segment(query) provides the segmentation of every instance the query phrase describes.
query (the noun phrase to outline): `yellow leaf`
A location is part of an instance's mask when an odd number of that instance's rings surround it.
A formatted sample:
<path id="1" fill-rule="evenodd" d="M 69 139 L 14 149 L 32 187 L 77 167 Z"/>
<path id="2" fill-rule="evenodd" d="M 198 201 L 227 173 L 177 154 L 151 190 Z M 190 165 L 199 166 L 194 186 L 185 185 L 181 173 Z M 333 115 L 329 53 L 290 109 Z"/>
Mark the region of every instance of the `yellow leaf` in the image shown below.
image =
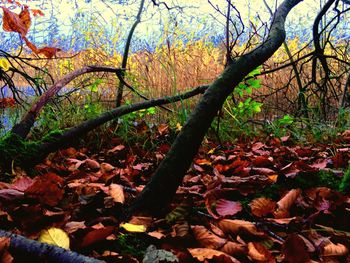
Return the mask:
<path id="1" fill-rule="evenodd" d="M 146 230 L 145 226 L 143 225 L 137 225 L 128 223 L 124 223 L 119 226 L 123 228 L 127 231 L 130 232 L 145 232 Z"/>
<path id="2" fill-rule="evenodd" d="M 5 71 L 7 71 L 10 67 L 10 65 L 7 59 L 5 58 L 1 58 L 0 61 L 0 68 L 1 68 Z"/>
<path id="3" fill-rule="evenodd" d="M 45 230 L 42 231 L 38 241 L 52 245 L 58 246 L 67 249 L 69 249 L 70 243 L 69 237 L 68 237 L 67 233 L 62 230 L 58 228 L 53 228 L 55 227 Z"/>
<path id="4" fill-rule="evenodd" d="M 182 127 L 183 126 L 179 123 L 176 124 L 176 129 L 177 131 L 181 131 Z"/>

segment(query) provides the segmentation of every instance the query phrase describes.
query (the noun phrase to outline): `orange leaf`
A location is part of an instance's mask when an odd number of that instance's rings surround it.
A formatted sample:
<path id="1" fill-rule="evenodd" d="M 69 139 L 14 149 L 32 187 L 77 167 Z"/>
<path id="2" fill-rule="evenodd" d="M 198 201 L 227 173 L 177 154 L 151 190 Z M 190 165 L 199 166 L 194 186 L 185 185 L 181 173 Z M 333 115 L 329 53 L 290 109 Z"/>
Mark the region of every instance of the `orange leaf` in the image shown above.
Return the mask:
<path id="1" fill-rule="evenodd" d="M 25 36 L 28 32 L 31 24 L 31 20 L 29 11 L 27 7 L 25 8 L 20 12 L 19 17 L 21 21 L 25 28 Z"/>
<path id="2" fill-rule="evenodd" d="M 278 210 L 281 210 L 288 211 L 290 208 L 294 203 L 297 199 L 301 193 L 301 190 L 299 189 L 292 189 L 282 198 L 277 202 Z"/>
<path id="3" fill-rule="evenodd" d="M 249 257 L 255 261 L 259 261 L 258 262 L 262 261 L 265 263 L 275 262 L 275 261 L 269 250 L 264 246 L 259 243 L 255 242 L 249 242 L 248 245 L 248 253 Z"/>
<path id="4" fill-rule="evenodd" d="M 16 32 L 20 34 L 23 37 L 27 34 L 28 30 L 28 29 L 21 19 L 20 16 L 14 13 L 7 8 L 6 7 L 2 7 L 3 11 L 3 30 L 9 32 Z"/>
<path id="5" fill-rule="evenodd" d="M 261 197 L 262 198 L 257 198 L 255 199 L 249 204 L 251 208 L 252 214 L 258 217 L 262 217 L 267 215 L 271 213 L 275 210 L 276 202 L 272 200 L 267 198 Z"/>
<path id="6" fill-rule="evenodd" d="M 220 250 L 223 252 L 233 256 L 239 256 L 246 255 L 247 253 L 247 249 L 246 245 L 245 245 L 230 241 L 228 241 Z"/>
<path id="7" fill-rule="evenodd" d="M 45 47 L 38 49 L 37 55 L 38 54 L 42 54 L 48 58 L 51 58 L 55 56 L 57 52 L 61 51 L 61 49 L 52 47 Z"/>
<path id="8" fill-rule="evenodd" d="M 35 17 L 38 16 L 44 16 L 44 14 L 41 10 L 35 9 L 33 9 L 31 10 L 33 14 Z"/>
<path id="9" fill-rule="evenodd" d="M 325 246 L 324 245 L 323 252 L 323 256 L 343 256 L 349 253 L 349 252 L 348 248 L 344 245 L 340 243 L 334 244 L 335 243 L 330 243 Z"/>
<path id="10" fill-rule="evenodd" d="M 38 54 L 38 50 L 36 46 L 25 37 L 23 37 L 24 40 L 27 46 L 36 54 Z"/>
<path id="11" fill-rule="evenodd" d="M 223 219 L 218 222 L 218 226 L 224 233 L 238 235 L 247 234 L 254 237 L 261 237 L 265 236 L 265 232 L 259 231 L 258 230 L 255 225 L 251 222 L 243 220 L 239 220 Z"/>

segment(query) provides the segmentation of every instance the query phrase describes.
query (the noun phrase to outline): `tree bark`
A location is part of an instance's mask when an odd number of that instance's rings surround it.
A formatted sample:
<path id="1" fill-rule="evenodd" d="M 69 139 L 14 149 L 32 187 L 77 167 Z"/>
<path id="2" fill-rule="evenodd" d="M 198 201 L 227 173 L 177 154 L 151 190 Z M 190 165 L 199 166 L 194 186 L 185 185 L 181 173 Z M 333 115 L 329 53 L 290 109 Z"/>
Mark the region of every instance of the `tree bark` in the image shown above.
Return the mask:
<path id="1" fill-rule="evenodd" d="M 202 93 L 209 87 L 207 86 L 200 86 L 192 90 L 175 96 L 158 98 L 129 105 L 125 105 L 101 114 L 97 117 L 86 121 L 69 129 L 45 142 L 43 142 L 39 145 L 31 147 L 31 154 L 26 153 L 23 155 L 17 155 L 16 157 L 15 164 L 25 168 L 30 168 L 40 162 L 50 153 L 71 145 L 80 137 L 85 134 L 103 124 L 114 119 L 129 113 L 148 108 L 168 104 L 187 99 Z M 11 160 L 6 160 L 6 163 L 11 163 Z M 13 156 L 9 156 L 9 158 L 13 158 Z"/>
<path id="2" fill-rule="evenodd" d="M 291 9 L 302 0 L 285 0 L 276 11 L 271 26 L 267 39 L 258 47 L 252 51 L 244 55 L 227 66 L 223 73 L 211 84 L 197 105 L 189 119 L 176 139 L 168 153 L 155 172 L 150 181 L 129 208 L 129 215 L 141 210 L 149 210 L 154 213 L 160 211 L 173 197 L 192 161 L 210 125 L 215 117 L 217 112 L 234 89 L 244 78 L 247 74 L 267 60 L 281 45 L 285 38 L 285 31 L 284 27 L 286 17 Z"/>
<path id="3" fill-rule="evenodd" d="M 0 231 L 0 237 L 10 237 L 10 244 L 9 251 L 14 258 L 15 258 L 15 262 L 40 262 L 63 263 L 102 263 L 103 261 L 84 256 L 75 252 L 58 247 L 25 238 L 25 237 L 1 230 Z"/>
<path id="4" fill-rule="evenodd" d="M 31 107 L 18 124 L 14 125 L 11 132 L 19 136 L 24 139 L 25 139 L 30 131 L 36 120 L 41 110 L 50 100 L 55 95 L 65 86 L 69 83 L 74 79 L 81 75 L 92 72 L 110 72 L 118 74 L 118 78 L 122 78 L 120 76 L 123 71 L 122 69 L 110 67 L 102 66 L 87 66 L 80 69 L 74 71 L 68 74 L 58 81 L 51 86 Z"/>

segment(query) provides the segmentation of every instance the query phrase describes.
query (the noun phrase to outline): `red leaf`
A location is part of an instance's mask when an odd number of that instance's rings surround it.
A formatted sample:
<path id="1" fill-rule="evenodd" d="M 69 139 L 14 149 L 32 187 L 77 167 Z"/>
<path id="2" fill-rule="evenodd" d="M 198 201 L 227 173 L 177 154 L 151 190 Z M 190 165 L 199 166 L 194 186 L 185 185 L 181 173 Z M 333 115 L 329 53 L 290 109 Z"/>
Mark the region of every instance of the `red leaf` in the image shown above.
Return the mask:
<path id="1" fill-rule="evenodd" d="M 47 205 L 53 206 L 57 205 L 62 198 L 64 193 L 63 186 L 64 180 L 60 177 L 53 173 L 48 173 L 41 176 L 37 176 L 34 180 L 34 182 L 25 192 L 25 194 L 32 198 L 36 199 L 40 202 Z"/>
<path id="2" fill-rule="evenodd" d="M 224 199 L 219 199 L 216 203 L 216 210 L 219 215 L 223 216 L 227 216 L 234 215 L 241 211 L 242 209 L 241 203 Z"/>
<path id="3" fill-rule="evenodd" d="M 307 247 L 304 242 L 303 239 L 296 234 L 290 234 L 286 240 L 283 246 L 283 254 L 284 252 L 286 262 L 293 263 L 301 263 L 308 262 L 310 258 L 307 249 Z"/>
<path id="4" fill-rule="evenodd" d="M 105 239 L 114 232 L 115 228 L 114 226 L 108 226 L 103 228 L 97 229 L 95 229 L 86 234 L 83 239 L 80 245 L 80 248 L 84 248 L 101 241 Z"/>
<path id="5" fill-rule="evenodd" d="M 40 16 L 44 16 L 44 14 L 41 10 L 35 9 L 33 9 L 31 10 L 33 14 L 35 17 Z"/>

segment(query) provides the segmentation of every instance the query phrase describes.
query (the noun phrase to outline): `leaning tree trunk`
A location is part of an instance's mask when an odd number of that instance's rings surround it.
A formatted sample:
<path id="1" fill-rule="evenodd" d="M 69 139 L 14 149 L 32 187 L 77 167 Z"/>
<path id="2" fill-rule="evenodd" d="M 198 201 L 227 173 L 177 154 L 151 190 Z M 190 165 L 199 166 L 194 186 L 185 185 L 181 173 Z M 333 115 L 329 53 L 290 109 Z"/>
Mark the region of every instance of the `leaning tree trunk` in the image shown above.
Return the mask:
<path id="1" fill-rule="evenodd" d="M 268 37 L 260 46 L 231 63 L 224 71 L 209 87 L 197 105 L 189 119 L 180 132 L 168 153 L 155 172 L 150 181 L 129 208 L 129 215 L 140 210 L 149 210 L 154 212 L 158 211 L 173 198 L 175 193 L 191 163 L 206 133 L 217 113 L 227 98 L 238 84 L 242 81 L 247 74 L 260 65 L 273 55 L 283 42 L 285 38 L 285 31 L 284 27 L 286 17 L 291 9 L 302 0 L 285 0 L 276 11 L 274 17 Z"/>

